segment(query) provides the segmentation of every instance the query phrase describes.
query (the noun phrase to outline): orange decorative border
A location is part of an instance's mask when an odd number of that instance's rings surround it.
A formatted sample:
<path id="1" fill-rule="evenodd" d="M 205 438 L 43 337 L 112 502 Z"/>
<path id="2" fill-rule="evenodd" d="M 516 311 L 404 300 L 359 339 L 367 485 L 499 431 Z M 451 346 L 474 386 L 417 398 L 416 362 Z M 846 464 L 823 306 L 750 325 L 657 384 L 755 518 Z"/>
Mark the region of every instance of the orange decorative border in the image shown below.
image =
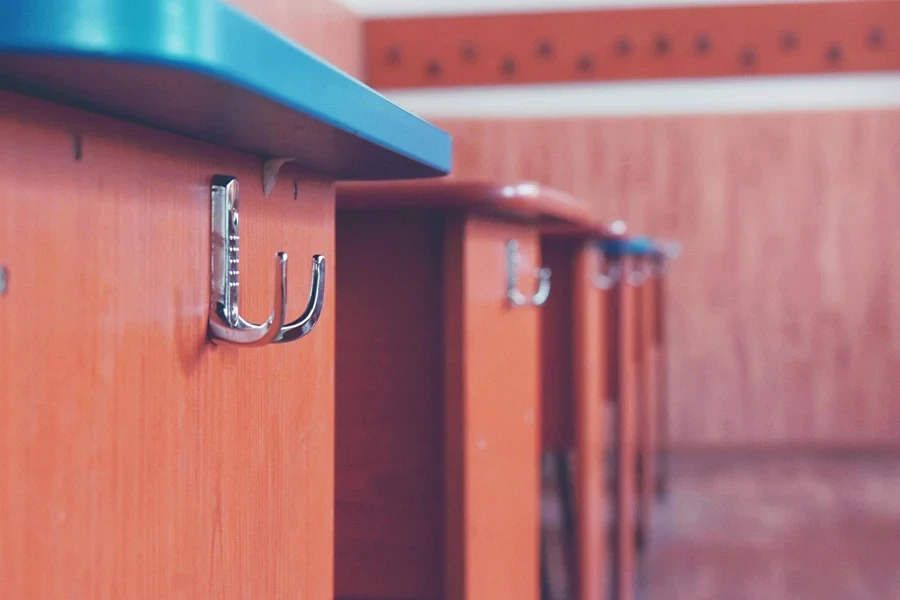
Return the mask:
<path id="1" fill-rule="evenodd" d="M 365 21 L 366 81 L 377 88 L 400 88 L 588 81 L 887 71 L 900 69 L 900 0 L 859 0 L 840 2 L 587 11 L 380 19 Z"/>

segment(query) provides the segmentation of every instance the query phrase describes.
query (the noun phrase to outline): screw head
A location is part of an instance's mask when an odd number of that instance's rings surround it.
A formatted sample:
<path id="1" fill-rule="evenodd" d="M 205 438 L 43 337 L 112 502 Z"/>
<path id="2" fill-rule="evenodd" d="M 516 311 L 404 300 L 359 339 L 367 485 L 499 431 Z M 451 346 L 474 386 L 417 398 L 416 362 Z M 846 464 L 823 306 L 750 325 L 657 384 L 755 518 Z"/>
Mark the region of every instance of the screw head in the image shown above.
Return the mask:
<path id="1" fill-rule="evenodd" d="M 867 41 L 870 47 L 875 48 L 880 48 L 884 45 L 885 39 L 885 34 L 883 28 L 876 26 L 874 26 L 869 29 L 867 36 Z"/>
<path id="2" fill-rule="evenodd" d="M 622 37 L 616 42 L 615 47 L 615 51 L 617 55 L 622 56 L 628 56 L 631 52 L 631 44 L 630 40 L 626 37 Z"/>
<path id="3" fill-rule="evenodd" d="M 702 54 L 708 54 L 711 48 L 712 43 L 709 35 L 704 33 L 697 36 L 695 42 L 695 46 L 697 53 Z"/>
<path id="4" fill-rule="evenodd" d="M 577 69 L 581 72 L 586 73 L 592 71 L 594 67 L 594 61 L 593 57 L 589 54 L 585 54 L 580 57 L 577 62 Z"/>
<path id="5" fill-rule="evenodd" d="M 757 60 L 757 55 L 756 50 L 750 47 L 742 49 L 740 56 L 740 61 L 742 65 L 746 68 L 752 68 L 756 66 Z"/>
<path id="6" fill-rule="evenodd" d="M 439 77 L 442 71 L 442 67 L 439 61 L 435 59 L 432 59 L 427 62 L 426 69 L 427 74 L 431 77 Z"/>
<path id="7" fill-rule="evenodd" d="M 549 40 L 545 39 L 540 41 L 537 48 L 538 55 L 542 58 L 546 59 L 551 57 L 553 53 L 553 43 Z"/>
<path id="8" fill-rule="evenodd" d="M 654 44 L 656 53 L 662 55 L 666 54 L 670 51 L 671 43 L 667 36 L 661 34 L 657 36 Z"/>
<path id="9" fill-rule="evenodd" d="M 385 57 L 388 64 L 393 65 L 398 65 L 401 61 L 401 53 L 399 48 L 395 46 L 391 46 L 387 51 Z"/>
<path id="10" fill-rule="evenodd" d="M 468 63 L 474 63 L 477 59 L 478 53 L 478 49 L 474 43 L 469 42 L 464 44 L 462 48 L 461 53 L 463 60 Z"/>
<path id="11" fill-rule="evenodd" d="M 795 31 L 788 30 L 783 32 L 781 36 L 781 45 L 784 50 L 790 51 L 796 49 L 799 44 L 799 38 Z"/>
<path id="12" fill-rule="evenodd" d="M 505 58 L 502 63 L 501 68 L 502 73 L 507 76 L 511 76 L 515 74 L 516 70 L 516 63 L 515 59 L 511 58 Z"/>

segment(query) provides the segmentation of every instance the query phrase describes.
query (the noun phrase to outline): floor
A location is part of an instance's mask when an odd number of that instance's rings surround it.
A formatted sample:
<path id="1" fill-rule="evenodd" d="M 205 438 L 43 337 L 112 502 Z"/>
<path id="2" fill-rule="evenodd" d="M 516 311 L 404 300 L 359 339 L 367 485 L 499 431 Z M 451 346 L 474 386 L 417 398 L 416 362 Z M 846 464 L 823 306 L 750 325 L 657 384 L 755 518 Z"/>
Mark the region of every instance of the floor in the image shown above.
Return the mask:
<path id="1" fill-rule="evenodd" d="M 658 508 L 642 573 L 642 600 L 900 600 L 900 456 L 795 456 L 678 457 L 672 460 L 668 497 Z"/>

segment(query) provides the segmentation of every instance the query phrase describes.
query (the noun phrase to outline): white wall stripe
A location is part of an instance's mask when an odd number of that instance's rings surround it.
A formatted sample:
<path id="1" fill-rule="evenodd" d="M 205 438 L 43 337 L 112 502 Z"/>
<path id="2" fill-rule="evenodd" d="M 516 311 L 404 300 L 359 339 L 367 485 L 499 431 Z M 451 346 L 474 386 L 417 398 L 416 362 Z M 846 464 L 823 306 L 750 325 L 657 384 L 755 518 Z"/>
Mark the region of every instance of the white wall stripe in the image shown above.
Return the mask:
<path id="1" fill-rule="evenodd" d="M 582 116 L 612 116 L 745 113 L 887 108 L 900 107 L 900 73 L 885 74 L 864 74 L 738 78 L 687 80 L 474 87 L 386 91 L 385 95 L 408 110 L 427 118 L 512 118 Z"/>
<path id="2" fill-rule="evenodd" d="M 436 15 L 550 11 L 615 8 L 624 9 L 658 7 L 679 7 L 692 6 L 790 3 L 819 0 L 569 0 L 338 0 L 362 16 L 367 18 Z"/>

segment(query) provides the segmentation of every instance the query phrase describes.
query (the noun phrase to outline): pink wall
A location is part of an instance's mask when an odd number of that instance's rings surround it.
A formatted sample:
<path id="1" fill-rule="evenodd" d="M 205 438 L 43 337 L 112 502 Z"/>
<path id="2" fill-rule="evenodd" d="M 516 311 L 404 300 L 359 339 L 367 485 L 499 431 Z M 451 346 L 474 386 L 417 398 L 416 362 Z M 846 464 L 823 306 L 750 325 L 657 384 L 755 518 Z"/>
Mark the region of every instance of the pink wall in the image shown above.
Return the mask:
<path id="1" fill-rule="evenodd" d="M 685 250 L 672 271 L 671 300 L 672 442 L 681 446 L 753 446 L 758 445 L 855 446 L 900 445 L 900 179 L 900 110 L 829 113 L 631 118 L 570 118 L 531 120 L 455 120 L 438 122 L 455 136 L 455 176 L 537 180 L 577 193 L 592 205 L 598 218 L 625 218 L 633 230 L 681 240 Z"/>

